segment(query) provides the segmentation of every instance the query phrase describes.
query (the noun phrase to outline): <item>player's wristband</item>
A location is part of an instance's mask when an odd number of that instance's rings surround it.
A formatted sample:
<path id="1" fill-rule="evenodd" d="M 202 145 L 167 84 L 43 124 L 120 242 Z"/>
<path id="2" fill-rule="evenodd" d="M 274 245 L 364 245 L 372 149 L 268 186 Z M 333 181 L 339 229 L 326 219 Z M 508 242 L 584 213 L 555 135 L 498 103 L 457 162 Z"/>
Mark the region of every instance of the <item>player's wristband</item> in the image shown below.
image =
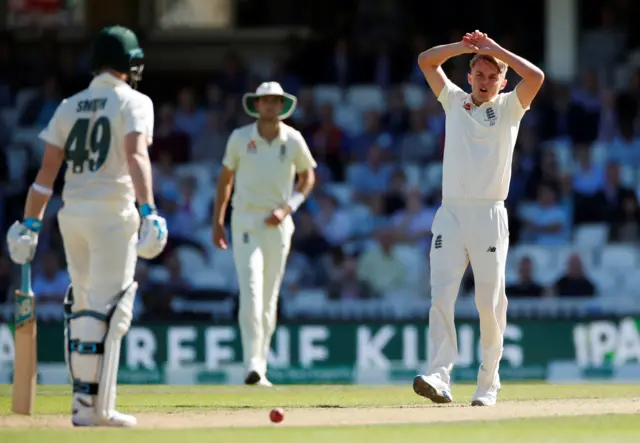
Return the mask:
<path id="1" fill-rule="evenodd" d="M 47 196 L 51 196 L 53 194 L 53 190 L 49 188 L 45 187 L 34 182 L 31 187 L 32 187 L 32 189 L 39 193 Z"/>
<path id="2" fill-rule="evenodd" d="M 292 212 L 296 212 L 299 208 L 304 202 L 306 198 L 305 195 L 299 192 L 295 192 L 287 201 L 287 205 L 291 208 Z"/>
<path id="3" fill-rule="evenodd" d="M 38 219 L 34 218 L 28 218 L 24 220 L 23 224 L 27 229 L 36 233 L 39 233 L 42 227 L 42 221 Z"/>
<path id="4" fill-rule="evenodd" d="M 140 214 L 144 217 L 149 216 L 147 215 L 157 214 L 157 209 L 155 205 L 149 204 L 142 204 L 140 208 Z"/>

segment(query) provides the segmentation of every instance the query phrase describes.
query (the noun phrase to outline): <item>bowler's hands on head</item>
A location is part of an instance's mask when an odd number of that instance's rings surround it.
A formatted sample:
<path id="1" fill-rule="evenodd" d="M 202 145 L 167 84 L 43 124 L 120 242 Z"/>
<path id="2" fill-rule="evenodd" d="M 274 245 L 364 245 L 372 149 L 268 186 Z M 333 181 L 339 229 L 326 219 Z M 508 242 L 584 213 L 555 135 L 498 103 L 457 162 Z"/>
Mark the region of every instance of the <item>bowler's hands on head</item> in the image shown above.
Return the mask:
<path id="1" fill-rule="evenodd" d="M 282 222 L 291 212 L 290 208 L 286 207 L 279 207 L 272 212 L 270 216 L 266 217 L 264 221 L 266 225 L 273 226 L 279 226 Z"/>
<path id="2" fill-rule="evenodd" d="M 226 232 L 224 224 L 218 223 L 214 223 L 212 235 L 213 244 L 217 248 L 225 250 L 229 247 L 226 239 Z"/>
<path id="3" fill-rule="evenodd" d="M 474 53 L 490 55 L 495 55 L 497 51 L 500 47 L 493 39 L 489 38 L 487 34 L 477 30 L 472 33 L 468 33 L 464 36 L 462 41 L 464 45 L 473 51 Z"/>

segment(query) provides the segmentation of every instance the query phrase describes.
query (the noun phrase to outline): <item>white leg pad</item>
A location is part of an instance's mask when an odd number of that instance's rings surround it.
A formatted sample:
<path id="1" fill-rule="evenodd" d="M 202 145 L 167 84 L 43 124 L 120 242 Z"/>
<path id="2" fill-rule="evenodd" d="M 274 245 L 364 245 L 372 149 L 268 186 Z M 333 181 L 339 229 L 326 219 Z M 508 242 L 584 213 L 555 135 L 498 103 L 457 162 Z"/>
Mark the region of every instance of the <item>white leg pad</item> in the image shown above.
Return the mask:
<path id="1" fill-rule="evenodd" d="M 96 414 L 103 420 L 108 420 L 115 412 L 118 367 L 120 358 L 120 350 L 122 338 L 128 331 L 132 321 L 135 297 L 138 285 L 134 281 L 130 287 L 125 291 L 117 304 L 111 315 L 108 327 L 108 331 L 104 340 L 104 352 L 102 370 L 99 380 L 98 394 L 96 398 L 95 407 Z"/>

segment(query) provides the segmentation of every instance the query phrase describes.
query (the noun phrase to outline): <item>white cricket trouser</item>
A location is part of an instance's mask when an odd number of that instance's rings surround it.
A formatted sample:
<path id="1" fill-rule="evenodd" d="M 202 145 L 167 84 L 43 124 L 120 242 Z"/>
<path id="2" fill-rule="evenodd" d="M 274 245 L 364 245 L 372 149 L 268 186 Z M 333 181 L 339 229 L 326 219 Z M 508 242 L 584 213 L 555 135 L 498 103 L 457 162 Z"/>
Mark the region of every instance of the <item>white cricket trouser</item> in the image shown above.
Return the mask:
<path id="1" fill-rule="evenodd" d="M 246 371 L 256 371 L 262 376 L 266 375 L 268 354 L 272 337 L 276 326 L 277 306 L 281 284 L 290 247 L 294 226 L 292 218 L 288 217 L 277 227 L 266 226 L 263 221 L 267 215 L 261 212 L 239 212 L 234 210 L 231 221 L 233 254 L 239 285 L 240 296 L 239 301 L 239 321 L 243 351 L 243 358 Z"/>
<path id="2" fill-rule="evenodd" d="M 125 207 L 119 212 L 109 211 L 99 204 L 89 202 L 85 204 L 75 203 L 66 205 L 58 213 L 59 226 L 63 240 L 67 263 L 74 294 L 73 312 L 85 310 L 106 314 L 118 300 L 122 291 L 130 286 L 133 282 L 137 257 L 136 247 L 140 220 L 135 206 Z M 74 321 L 70 338 L 85 341 L 102 342 L 107 325 L 88 317 L 81 317 Z M 70 355 L 75 377 L 85 381 L 96 381 L 100 374 L 96 372 L 97 359 L 95 355 L 83 355 L 75 352 Z"/>
<path id="3" fill-rule="evenodd" d="M 457 339 L 454 321 L 454 308 L 461 281 L 467 266 L 471 262 L 475 283 L 475 302 L 479 313 L 482 355 L 482 366 L 478 374 L 478 387 L 481 392 L 485 392 L 499 382 L 498 370 L 503 348 L 503 336 L 506 325 L 507 299 L 505 289 L 506 260 L 509 241 L 508 217 L 503 202 L 489 201 L 478 201 L 450 202 L 445 200 L 437 212 L 432 227 L 433 236 L 430 254 L 432 302 L 429 317 L 429 345 L 428 368 L 429 374 L 437 374 L 445 383 L 450 384 L 450 374 L 458 354 Z"/>

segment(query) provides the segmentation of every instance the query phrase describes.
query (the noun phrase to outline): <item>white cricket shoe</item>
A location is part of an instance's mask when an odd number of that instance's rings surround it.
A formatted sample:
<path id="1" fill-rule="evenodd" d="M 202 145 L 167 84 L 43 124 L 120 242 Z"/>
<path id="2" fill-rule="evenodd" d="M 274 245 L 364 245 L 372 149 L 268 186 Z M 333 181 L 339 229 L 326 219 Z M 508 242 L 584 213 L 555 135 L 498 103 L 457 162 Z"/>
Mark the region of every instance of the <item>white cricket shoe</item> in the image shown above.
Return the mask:
<path id="1" fill-rule="evenodd" d="M 245 384 L 248 385 L 266 387 L 273 387 L 272 383 L 264 376 L 260 375 L 257 371 L 250 371 L 245 379 Z"/>
<path id="2" fill-rule="evenodd" d="M 451 403 L 453 400 L 448 384 L 442 381 L 439 376 L 434 374 L 435 375 L 419 375 L 414 378 L 413 389 L 416 394 L 429 399 L 435 403 L 442 404 L 447 403 Z"/>
<path id="3" fill-rule="evenodd" d="M 500 387 L 495 385 L 485 392 L 481 392 L 478 388 L 472 398 L 471 406 L 494 406 L 497 401 L 497 395 Z"/>
<path id="4" fill-rule="evenodd" d="M 137 424 L 137 419 L 133 416 L 113 411 L 106 420 L 99 417 L 95 412 L 93 407 L 90 402 L 86 402 L 84 399 L 74 396 L 73 403 L 72 425 L 78 427 L 96 427 L 100 426 L 107 427 L 135 427 Z"/>

